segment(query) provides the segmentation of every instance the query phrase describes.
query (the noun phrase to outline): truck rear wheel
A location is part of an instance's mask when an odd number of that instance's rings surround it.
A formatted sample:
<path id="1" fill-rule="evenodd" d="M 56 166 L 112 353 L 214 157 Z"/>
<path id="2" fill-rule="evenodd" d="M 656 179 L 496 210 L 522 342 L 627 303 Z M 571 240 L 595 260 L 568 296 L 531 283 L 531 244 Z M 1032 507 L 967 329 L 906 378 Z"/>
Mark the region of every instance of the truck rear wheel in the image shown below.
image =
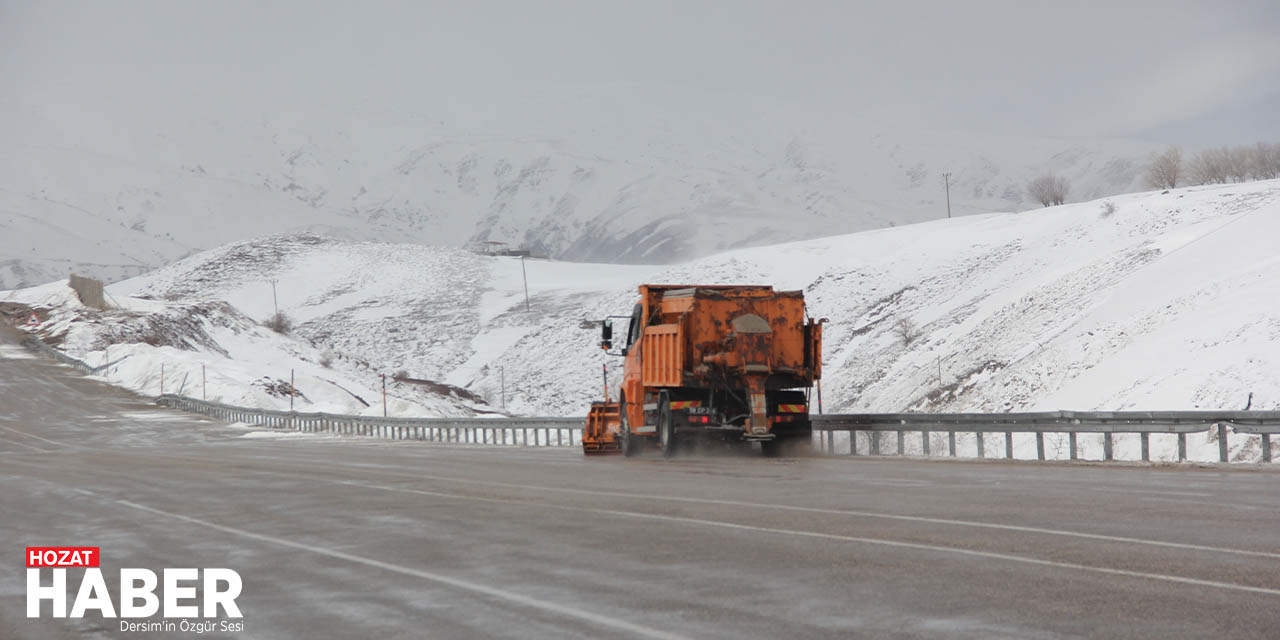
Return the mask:
<path id="1" fill-rule="evenodd" d="M 639 453 L 642 443 L 638 437 L 632 434 L 627 415 L 627 408 L 625 395 L 622 395 L 620 401 L 621 412 L 620 417 L 620 425 L 621 449 L 624 457 L 633 457 Z"/>
<path id="2" fill-rule="evenodd" d="M 675 428 L 670 406 L 669 397 L 664 390 L 659 396 L 656 421 L 660 448 L 664 457 L 670 457 L 674 456 L 676 448 Z"/>

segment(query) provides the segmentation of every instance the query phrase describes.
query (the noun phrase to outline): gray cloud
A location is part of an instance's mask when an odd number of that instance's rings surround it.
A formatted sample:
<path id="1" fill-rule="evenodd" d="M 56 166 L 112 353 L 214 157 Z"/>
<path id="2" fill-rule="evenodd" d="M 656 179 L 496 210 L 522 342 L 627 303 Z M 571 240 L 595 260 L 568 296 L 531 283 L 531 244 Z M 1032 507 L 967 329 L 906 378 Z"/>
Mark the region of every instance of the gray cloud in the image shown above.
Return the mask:
<path id="1" fill-rule="evenodd" d="M 36 108 L 47 102 L 135 112 L 186 110 L 209 113 L 331 109 L 359 106 L 466 119 L 496 126 L 554 129 L 583 103 L 662 113 L 666 120 L 736 107 L 761 113 L 763 117 L 847 125 L 857 122 L 1012 135 L 1143 136 L 1192 141 L 1211 131 L 1230 142 L 1275 137 L 1280 73 L 1280 10 L 1275 2 L 740 2 L 538 2 L 270 3 L 6 3 L 0 11 L 0 80 L 13 91 L 9 99 Z"/>

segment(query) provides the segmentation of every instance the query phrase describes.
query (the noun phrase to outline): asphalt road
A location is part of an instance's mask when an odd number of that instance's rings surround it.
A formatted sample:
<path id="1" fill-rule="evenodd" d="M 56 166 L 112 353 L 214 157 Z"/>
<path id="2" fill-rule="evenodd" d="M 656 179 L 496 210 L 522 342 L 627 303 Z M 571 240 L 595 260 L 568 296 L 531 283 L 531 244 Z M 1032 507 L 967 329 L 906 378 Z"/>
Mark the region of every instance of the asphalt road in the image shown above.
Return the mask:
<path id="1" fill-rule="evenodd" d="M 142 399 L 0 343 L 0 535 L 10 560 L 0 572 L 0 638 L 165 637 L 164 633 L 127 633 L 93 613 L 80 621 L 25 618 L 24 546 L 99 545 L 108 577 L 119 567 L 230 567 L 243 577 L 241 638 L 1075 638 L 1280 638 L 1280 474 L 1271 469 L 1105 467 L 881 459 L 763 459 L 755 457 L 584 459 L 576 450 L 499 449 L 316 436 L 264 437 L 262 432 L 157 408 Z"/>

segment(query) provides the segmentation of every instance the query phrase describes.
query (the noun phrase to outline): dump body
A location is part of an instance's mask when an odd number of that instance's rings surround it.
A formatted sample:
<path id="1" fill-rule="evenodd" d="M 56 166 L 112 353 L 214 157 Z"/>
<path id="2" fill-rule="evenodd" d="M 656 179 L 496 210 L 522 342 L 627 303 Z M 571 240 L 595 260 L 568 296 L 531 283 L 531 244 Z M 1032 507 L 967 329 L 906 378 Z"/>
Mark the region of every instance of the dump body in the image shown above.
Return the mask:
<path id="1" fill-rule="evenodd" d="M 808 421 L 808 390 L 821 375 L 821 322 L 807 317 L 802 291 L 774 291 L 770 286 L 697 286 L 643 285 L 629 321 L 623 349 L 624 361 L 620 402 L 606 404 L 617 407 L 618 439 L 632 437 L 656 439 L 666 453 L 674 444 L 673 436 L 712 432 L 725 439 L 772 441 L 785 437 L 808 438 L 811 428 Z M 602 414 L 588 421 L 587 432 L 596 434 L 592 447 L 601 448 L 611 431 Z M 613 340 L 605 335 L 606 349 Z"/>

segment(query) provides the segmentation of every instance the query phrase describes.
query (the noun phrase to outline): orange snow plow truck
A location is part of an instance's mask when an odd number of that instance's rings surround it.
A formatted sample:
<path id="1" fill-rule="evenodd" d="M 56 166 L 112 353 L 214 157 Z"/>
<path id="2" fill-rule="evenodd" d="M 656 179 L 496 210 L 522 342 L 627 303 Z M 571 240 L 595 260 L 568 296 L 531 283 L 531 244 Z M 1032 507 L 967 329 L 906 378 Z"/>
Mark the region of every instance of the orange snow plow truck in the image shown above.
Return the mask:
<path id="1" fill-rule="evenodd" d="M 807 317 L 802 291 L 775 291 L 769 286 L 641 285 L 638 300 L 630 316 L 610 316 L 601 323 L 601 347 L 608 353 L 625 357 L 618 401 L 607 400 L 591 404 L 582 438 L 584 454 L 620 453 L 630 456 L 653 447 L 668 457 L 697 438 L 737 443 L 757 442 L 765 456 L 778 455 L 787 443 L 809 444 L 812 431 L 809 415 L 809 392 L 821 374 L 822 321 Z M 614 336 L 615 320 L 625 319 L 625 336 Z"/>

